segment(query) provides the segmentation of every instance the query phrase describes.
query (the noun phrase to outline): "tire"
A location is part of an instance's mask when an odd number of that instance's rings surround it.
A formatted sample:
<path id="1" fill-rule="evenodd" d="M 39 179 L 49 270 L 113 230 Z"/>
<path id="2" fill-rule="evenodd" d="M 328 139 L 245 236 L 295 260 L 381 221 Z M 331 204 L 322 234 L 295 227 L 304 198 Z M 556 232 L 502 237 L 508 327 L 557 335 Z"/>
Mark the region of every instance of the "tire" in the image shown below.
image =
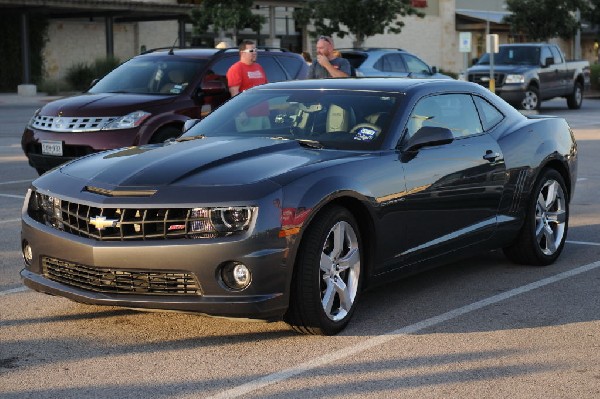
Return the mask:
<path id="1" fill-rule="evenodd" d="M 568 96 L 567 97 L 567 104 L 569 109 L 580 109 L 582 104 L 583 98 L 583 88 L 581 84 L 582 83 L 576 82 L 574 86 L 573 93 Z"/>
<path id="2" fill-rule="evenodd" d="M 349 211 L 339 206 L 333 206 L 323 210 L 308 227 L 299 250 L 291 286 L 290 304 L 284 319 L 294 330 L 303 334 L 326 335 L 335 335 L 345 328 L 354 313 L 359 297 L 362 284 L 362 243 L 357 223 Z"/>
<path id="3" fill-rule="evenodd" d="M 535 86 L 529 86 L 525 92 L 524 96 L 519 105 L 520 109 L 527 110 L 531 111 L 540 109 L 541 102 L 539 94 L 539 89 Z"/>
<path id="4" fill-rule="evenodd" d="M 555 169 L 545 169 L 536 183 L 531 196 L 528 200 L 525 221 L 516 240 L 511 246 L 504 248 L 504 252 L 509 259 L 515 263 L 542 266 L 550 265 L 558 258 L 563 249 L 568 230 L 569 210 L 569 202 L 567 189 L 562 177 Z"/>
<path id="5" fill-rule="evenodd" d="M 149 142 L 151 144 L 162 143 L 169 139 L 178 137 L 182 134 L 182 130 L 174 126 L 167 126 L 158 130 L 151 138 Z"/>

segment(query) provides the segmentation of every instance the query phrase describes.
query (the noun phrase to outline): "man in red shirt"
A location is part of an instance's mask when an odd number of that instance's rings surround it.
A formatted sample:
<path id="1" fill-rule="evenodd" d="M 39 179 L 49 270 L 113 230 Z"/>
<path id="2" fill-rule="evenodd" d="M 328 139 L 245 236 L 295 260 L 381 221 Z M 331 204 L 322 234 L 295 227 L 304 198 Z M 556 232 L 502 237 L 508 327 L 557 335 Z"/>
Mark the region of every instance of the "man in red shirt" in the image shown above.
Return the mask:
<path id="1" fill-rule="evenodd" d="M 232 97 L 254 86 L 267 83 L 266 75 L 262 67 L 256 62 L 258 53 L 254 41 L 246 40 L 241 43 L 239 48 L 240 52 L 240 61 L 232 65 L 229 69 L 226 75 L 230 93 Z"/>

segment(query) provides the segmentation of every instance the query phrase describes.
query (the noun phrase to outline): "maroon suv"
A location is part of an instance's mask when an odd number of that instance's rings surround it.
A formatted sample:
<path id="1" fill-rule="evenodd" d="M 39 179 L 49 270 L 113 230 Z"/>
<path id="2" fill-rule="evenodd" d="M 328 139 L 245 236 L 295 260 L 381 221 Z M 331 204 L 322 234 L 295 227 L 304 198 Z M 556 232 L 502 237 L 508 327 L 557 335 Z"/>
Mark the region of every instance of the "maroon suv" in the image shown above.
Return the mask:
<path id="1" fill-rule="evenodd" d="M 185 121 L 189 119 L 201 119 L 229 98 L 225 75 L 230 66 L 240 59 L 237 49 L 172 49 L 151 51 L 135 57 L 124 63 L 100 80 L 83 94 L 54 101 L 37 110 L 25 129 L 22 139 L 22 147 L 30 163 L 40 174 L 69 160 L 96 152 L 115 148 L 161 142 L 180 135 Z M 259 49 L 258 61 L 265 70 L 269 82 L 305 78 L 307 71 L 307 66 L 302 57 L 295 53 L 279 50 Z"/>

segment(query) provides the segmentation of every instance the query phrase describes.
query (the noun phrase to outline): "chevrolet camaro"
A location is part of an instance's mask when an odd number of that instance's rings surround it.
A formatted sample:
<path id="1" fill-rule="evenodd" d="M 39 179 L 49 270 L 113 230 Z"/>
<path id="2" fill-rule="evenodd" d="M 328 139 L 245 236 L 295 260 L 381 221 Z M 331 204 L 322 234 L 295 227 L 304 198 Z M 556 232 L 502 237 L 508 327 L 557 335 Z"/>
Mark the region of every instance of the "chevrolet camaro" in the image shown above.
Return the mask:
<path id="1" fill-rule="evenodd" d="M 181 137 L 163 143 L 116 149 L 79 158 L 42 175 L 32 183 L 23 205 L 21 243 L 25 266 L 21 273 L 24 283 L 34 290 L 89 304 L 185 311 L 217 316 L 285 321 L 301 334 L 338 334 L 349 323 L 362 292 L 369 287 L 484 251 L 502 249 L 507 258 L 517 263 L 544 266 L 556 261 L 564 246 L 569 222 L 569 203 L 575 188 L 577 168 L 577 146 L 570 128 L 563 118 L 523 115 L 482 86 L 460 81 L 374 78 L 291 81 L 259 86 L 236 96 L 201 121 L 188 121 Z"/>

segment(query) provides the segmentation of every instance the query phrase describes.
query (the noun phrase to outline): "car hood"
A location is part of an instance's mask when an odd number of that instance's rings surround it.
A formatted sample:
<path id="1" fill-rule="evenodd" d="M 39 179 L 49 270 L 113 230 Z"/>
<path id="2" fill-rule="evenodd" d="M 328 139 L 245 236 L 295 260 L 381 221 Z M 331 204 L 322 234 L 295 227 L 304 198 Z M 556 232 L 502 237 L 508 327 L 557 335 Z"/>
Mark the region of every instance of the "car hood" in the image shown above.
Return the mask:
<path id="1" fill-rule="evenodd" d="M 524 73 L 529 70 L 533 68 L 533 66 L 515 65 L 494 65 L 494 71 L 497 73 L 508 73 L 515 74 Z M 474 73 L 489 72 L 491 66 L 487 65 L 476 65 L 468 69 L 468 73 Z"/>
<path id="2" fill-rule="evenodd" d="M 92 185 L 107 189 L 124 188 L 158 188 L 166 186 L 234 186 L 245 185 L 279 176 L 299 168 L 326 162 L 341 162 L 357 152 L 315 149 L 304 147 L 294 140 L 285 140 L 262 137 L 247 138 L 233 137 L 213 137 L 184 142 L 179 142 L 118 149 L 88 156 L 71 162 L 50 174 L 58 173 L 85 181 Z"/>
<path id="3" fill-rule="evenodd" d="M 40 114 L 44 116 L 122 116 L 138 110 L 148 110 L 156 106 L 168 103 L 174 101 L 174 96 L 168 95 L 154 95 L 140 94 L 118 93 L 106 93 L 94 94 L 88 93 L 81 95 L 59 99 L 47 104 L 41 109 Z"/>

